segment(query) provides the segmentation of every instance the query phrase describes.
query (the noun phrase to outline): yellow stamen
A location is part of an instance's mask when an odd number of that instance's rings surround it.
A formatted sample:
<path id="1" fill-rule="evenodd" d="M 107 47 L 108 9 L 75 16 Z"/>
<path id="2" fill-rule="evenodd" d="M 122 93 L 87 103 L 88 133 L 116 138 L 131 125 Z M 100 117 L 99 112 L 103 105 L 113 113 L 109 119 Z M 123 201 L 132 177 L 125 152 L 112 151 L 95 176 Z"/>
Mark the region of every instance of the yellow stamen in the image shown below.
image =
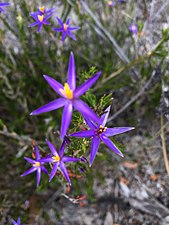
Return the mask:
<path id="1" fill-rule="evenodd" d="M 60 161 L 60 159 L 59 155 L 55 155 L 57 156 L 54 156 L 51 158 L 55 161 L 53 162 L 56 162 Z"/>
<path id="2" fill-rule="evenodd" d="M 42 15 L 38 15 L 38 18 L 40 22 L 42 22 L 44 18 L 44 16 Z"/>
<path id="3" fill-rule="evenodd" d="M 34 167 L 40 167 L 40 162 L 35 162 L 37 163 L 33 164 Z"/>
<path id="4" fill-rule="evenodd" d="M 63 25 L 64 31 L 66 31 L 68 27 L 68 25 L 64 23 Z"/>
<path id="5" fill-rule="evenodd" d="M 42 6 L 38 8 L 40 9 L 39 10 L 43 13 L 45 12 L 45 8 L 46 7 Z"/>
<path id="6" fill-rule="evenodd" d="M 101 124 L 99 128 L 97 131 L 98 134 L 100 134 L 104 132 L 105 130 L 106 132 L 107 127 L 103 127 Z"/>
<path id="7" fill-rule="evenodd" d="M 70 88 L 68 84 L 69 83 L 65 83 L 64 85 L 64 89 L 60 89 L 60 92 L 65 95 L 66 98 L 71 99 L 73 98 L 73 92 Z"/>

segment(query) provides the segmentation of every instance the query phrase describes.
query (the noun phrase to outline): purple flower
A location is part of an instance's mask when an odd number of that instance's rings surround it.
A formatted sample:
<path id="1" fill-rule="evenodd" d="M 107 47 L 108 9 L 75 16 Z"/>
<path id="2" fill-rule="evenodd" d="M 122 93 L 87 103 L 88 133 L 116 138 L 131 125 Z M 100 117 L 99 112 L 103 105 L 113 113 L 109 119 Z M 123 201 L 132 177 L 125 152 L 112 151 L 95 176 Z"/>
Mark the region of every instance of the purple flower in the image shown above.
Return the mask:
<path id="1" fill-rule="evenodd" d="M 12 225 L 24 225 L 22 224 L 21 223 L 20 218 L 19 216 L 17 222 L 12 219 L 11 218 L 11 222 L 14 224 Z"/>
<path id="2" fill-rule="evenodd" d="M 133 34 L 137 34 L 138 32 L 138 26 L 133 22 L 132 22 L 129 27 L 129 29 Z"/>
<path id="3" fill-rule="evenodd" d="M 64 154 L 64 150 L 67 142 L 68 141 L 64 140 L 60 148 L 59 152 L 57 152 L 57 151 L 53 145 L 49 140 L 46 140 L 47 143 L 51 151 L 52 155 L 53 156 L 49 155 L 47 157 L 40 160 L 40 162 L 47 163 L 52 163 L 53 165 L 53 167 L 50 175 L 49 182 L 50 182 L 55 175 L 57 171 L 58 167 L 59 166 L 64 176 L 69 183 L 71 183 L 70 180 L 65 164 L 66 163 L 76 162 L 80 160 L 80 158 L 75 158 L 68 156 L 63 156 Z"/>
<path id="4" fill-rule="evenodd" d="M 6 12 L 2 7 L 6 6 L 10 6 L 10 3 L 7 3 L 3 2 L 5 3 L 0 3 L 0 12 L 6 13 Z"/>
<path id="5" fill-rule="evenodd" d="M 88 125 L 91 129 L 86 131 L 82 131 L 71 134 L 69 135 L 72 136 L 82 138 L 92 138 L 92 141 L 90 151 L 90 166 L 91 166 L 94 160 L 96 155 L 101 141 L 102 141 L 112 150 L 117 154 L 123 157 L 123 155 L 121 152 L 115 145 L 108 137 L 123 133 L 131 130 L 135 128 L 131 127 L 119 127 L 109 128 L 105 127 L 108 117 L 110 110 L 110 106 L 106 109 L 106 113 L 102 115 L 98 124 L 97 126 L 95 123 L 88 119 L 85 119 Z"/>
<path id="6" fill-rule="evenodd" d="M 107 1 L 107 5 L 110 6 L 115 6 L 116 3 L 115 2 L 110 0 L 111 1 Z"/>
<path id="7" fill-rule="evenodd" d="M 70 24 L 70 19 L 68 18 L 69 19 L 65 22 L 67 23 L 63 23 L 57 16 L 56 18 L 60 26 L 60 28 L 53 28 L 54 31 L 58 32 L 62 32 L 62 41 L 63 43 L 67 35 L 68 36 L 72 38 L 72 39 L 76 41 L 76 37 L 73 35 L 71 31 L 76 30 L 80 29 L 78 28 L 80 27 L 72 27 L 68 24 Z"/>
<path id="8" fill-rule="evenodd" d="M 88 117 L 92 120 L 98 122 L 99 122 L 99 117 L 92 111 L 88 105 L 78 98 L 87 91 L 97 80 L 100 76 L 101 72 L 96 73 L 94 76 L 89 79 L 84 83 L 77 88 L 76 87 L 76 76 L 75 67 L 74 56 L 71 52 L 68 70 L 67 82 L 64 85 L 64 86 L 52 78 L 46 75 L 44 75 L 44 77 L 49 84 L 54 90 L 57 93 L 61 96 L 61 98 L 53 100 L 53 101 L 39 108 L 31 113 L 30 115 L 35 115 L 54 110 L 60 108 L 64 106 L 62 117 L 61 133 L 61 137 L 62 139 L 65 135 L 69 127 L 71 120 L 73 109 L 73 107 L 81 113 L 83 117 Z"/>
<path id="9" fill-rule="evenodd" d="M 49 25 L 51 24 L 47 21 L 49 18 L 50 18 L 53 13 L 51 13 L 45 16 L 44 14 L 40 15 L 41 14 L 34 14 L 30 15 L 37 21 L 29 25 L 29 27 L 37 26 L 38 25 L 37 33 L 38 31 L 39 33 L 44 23 L 44 25 Z"/>
<path id="10" fill-rule="evenodd" d="M 31 13 L 30 12 L 30 16 L 34 17 L 32 16 L 36 15 L 46 15 L 50 13 L 52 15 L 54 12 L 55 8 L 52 8 L 48 10 L 44 7 L 46 6 L 42 6 L 38 8 L 38 11 Z"/>
<path id="11" fill-rule="evenodd" d="M 45 163 L 41 162 L 40 163 L 40 158 L 41 160 L 38 148 L 39 147 L 35 145 L 34 149 L 35 147 L 36 160 L 31 159 L 27 157 L 24 157 L 26 161 L 27 160 L 31 165 L 32 163 L 32 167 L 20 176 L 25 176 L 36 171 L 37 171 L 37 187 L 38 187 L 40 182 L 41 174 L 42 171 L 47 174 L 48 174 L 48 172 L 46 168 L 45 168 L 43 164 Z"/>

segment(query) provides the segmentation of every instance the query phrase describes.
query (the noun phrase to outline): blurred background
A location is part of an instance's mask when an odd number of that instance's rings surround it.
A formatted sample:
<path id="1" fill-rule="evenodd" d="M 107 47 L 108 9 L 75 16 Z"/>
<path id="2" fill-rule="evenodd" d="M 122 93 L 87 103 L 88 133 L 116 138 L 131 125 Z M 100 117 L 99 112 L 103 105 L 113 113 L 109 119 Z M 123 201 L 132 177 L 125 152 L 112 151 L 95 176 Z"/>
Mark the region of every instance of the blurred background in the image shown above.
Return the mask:
<path id="1" fill-rule="evenodd" d="M 55 1 L 32 1 L 10 0 L 11 6 L 5 7 L 6 14 L 0 13 L 0 117 L 0 224 L 8 224 L 11 217 L 16 220 L 19 215 L 23 224 L 60 225 L 88 225 L 92 224 L 101 225 L 122 225 L 126 224 L 147 225 L 169 224 L 169 182 L 168 178 L 169 170 L 168 155 L 169 137 L 169 51 L 169 1 L 155 0 L 147 1 L 143 0 L 137 1 L 130 0 L 122 1 L 115 1 L 115 6 L 109 6 L 108 1 L 79 0 Z M 123 159 L 117 156 L 104 145 L 100 146 L 97 156 L 91 168 L 85 163 L 79 171 L 79 166 L 69 167 L 72 184 L 71 189 L 59 174 L 52 182 L 48 184 L 48 177 L 42 174 L 41 185 L 36 189 L 36 175 L 32 174 L 24 178 L 19 176 L 31 166 L 24 160 L 24 156 L 31 157 L 32 153 L 32 139 L 38 144 L 42 152 L 49 151 L 44 141 L 47 136 L 59 149 L 60 143 L 59 134 L 62 109 L 32 117 L 28 114 L 37 108 L 51 101 L 57 97 L 56 93 L 52 90 L 43 78 L 43 73 L 50 76 L 63 84 L 66 80 L 70 51 L 74 52 L 76 67 L 77 81 L 78 85 L 98 71 L 102 70 L 102 75 L 92 88 L 83 98 L 98 114 L 102 114 L 107 104 L 112 105 L 108 123 L 108 127 L 135 127 L 134 131 L 115 137 L 114 141 L 123 152 L 125 157 Z M 37 27 L 27 28 L 34 20 L 28 13 L 36 11 L 42 4 L 47 8 L 56 8 L 53 15 L 49 20 L 52 25 L 43 27 L 40 33 L 36 33 Z M 52 27 L 59 27 L 56 16 L 65 21 L 70 16 L 72 26 L 80 26 L 79 30 L 72 33 L 78 38 L 76 42 L 68 37 L 62 43 L 60 34 L 53 31 Z M 89 153 L 89 143 L 85 144 L 77 138 L 73 145 L 77 152 L 81 151 L 88 160 Z M 83 122 L 76 112 L 70 127 L 76 126 L 78 131 Z M 134 34 L 128 29 L 132 22 L 138 26 L 138 33 Z M 84 149 L 80 148 L 83 144 Z"/>

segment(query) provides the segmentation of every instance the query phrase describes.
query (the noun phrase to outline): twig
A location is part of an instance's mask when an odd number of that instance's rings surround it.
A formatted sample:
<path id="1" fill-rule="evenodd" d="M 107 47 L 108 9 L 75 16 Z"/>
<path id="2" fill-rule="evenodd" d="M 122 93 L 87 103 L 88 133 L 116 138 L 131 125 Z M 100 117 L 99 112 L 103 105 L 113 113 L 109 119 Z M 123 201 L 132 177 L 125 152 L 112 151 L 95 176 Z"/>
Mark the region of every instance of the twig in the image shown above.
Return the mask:
<path id="1" fill-rule="evenodd" d="M 162 146 L 164 161 L 167 173 L 169 176 L 169 164 L 167 154 L 166 146 L 165 142 L 164 129 L 163 119 L 163 115 L 161 113 L 161 136 Z"/>

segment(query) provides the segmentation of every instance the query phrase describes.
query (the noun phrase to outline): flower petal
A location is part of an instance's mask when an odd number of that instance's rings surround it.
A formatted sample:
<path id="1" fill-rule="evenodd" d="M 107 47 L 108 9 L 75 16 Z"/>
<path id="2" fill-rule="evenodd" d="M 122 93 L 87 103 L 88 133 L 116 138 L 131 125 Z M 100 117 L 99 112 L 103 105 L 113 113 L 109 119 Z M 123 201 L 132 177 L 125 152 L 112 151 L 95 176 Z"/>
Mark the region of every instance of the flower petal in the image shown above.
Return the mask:
<path id="1" fill-rule="evenodd" d="M 69 136 L 77 137 L 82 138 L 90 138 L 95 135 L 95 131 L 93 130 L 88 130 L 84 131 L 81 131 L 70 134 Z"/>
<path id="2" fill-rule="evenodd" d="M 12 4 L 8 3 L 0 3 L 0 7 L 3 6 L 10 6 Z"/>
<path id="3" fill-rule="evenodd" d="M 81 100 L 80 99 L 76 99 L 75 101 L 74 99 L 74 103 L 73 101 L 75 109 L 81 113 L 84 118 L 87 118 L 97 122 L 101 121 L 100 120 L 99 118 L 89 106 Z"/>
<path id="4" fill-rule="evenodd" d="M 77 30 L 81 28 L 79 27 L 71 27 L 67 28 L 71 31 L 73 30 Z"/>
<path id="5" fill-rule="evenodd" d="M 60 158 L 62 158 L 64 154 L 64 152 L 66 145 L 67 141 L 65 139 L 62 143 L 61 148 L 60 146 L 59 154 Z"/>
<path id="6" fill-rule="evenodd" d="M 31 24 L 27 27 L 33 27 L 39 24 L 39 22 L 35 22 Z"/>
<path id="7" fill-rule="evenodd" d="M 67 35 L 66 32 L 63 31 L 62 36 L 62 41 L 63 43 Z"/>
<path id="8" fill-rule="evenodd" d="M 69 127 L 71 121 L 73 108 L 72 103 L 73 102 L 70 102 L 66 104 L 63 111 L 62 118 L 61 132 L 60 136 L 62 140 L 66 134 L 67 131 Z"/>
<path id="9" fill-rule="evenodd" d="M 31 168 L 22 174 L 21 176 L 25 176 L 36 171 L 37 169 L 37 167 L 31 167 Z"/>
<path id="10" fill-rule="evenodd" d="M 35 164 L 36 162 L 36 161 L 30 158 L 26 157 L 23 158 L 28 162 L 32 164 Z"/>
<path id="11" fill-rule="evenodd" d="M 84 118 L 86 122 L 86 124 L 90 127 L 88 128 L 95 129 L 97 128 L 97 125 L 91 120 L 87 118 Z"/>
<path id="12" fill-rule="evenodd" d="M 101 135 L 100 137 L 103 142 L 112 150 L 117 154 L 122 157 L 124 157 L 120 150 L 119 150 L 111 140 L 104 135 Z"/>
<path id="13" fill-rule="evenodd" d="M 36 159 L 38 159 L 36 160 L 40 159 L 40 156 L 37 144 L 34 148 L 35 148 Z"/>
<path id="14" fill-rule="evenodd" d="M 41 175 L 41 170 L 40 166 L 37 170 L 37 179 L 36 186 L 38 187 L 40 183 Z"/>
<path id="15" fill-rule="evenodd" d="M 69 25 L 70 21 L 70 18 L 68 18 L 66 22 L 66 25 Z"/>
<path id="16" fill-rule="evenodd" d="M 20 224 L 20 217 L 18 217 L 17 223 Z"/>
<path id="17" fill-rule="evenodd" d="M 94 136 L 92 142 L 90 150 L 90 166 L 91 166 L 96 156 L 100 143 L 100 138 L 98 136 Z"/>
<path id="18" fill-rule="evenodd" d="M 17 225 L 17 222 L 15 220 L 11 219 L 9 220 L 14 224 L 12 225 Z"/>
<path id="19" fill-rule="evenodd" d="M 43 23 L 39 23 L 38 27 L 37 32 L 41 32 L 40 31 L 43 25 Z"/>
<path id="20" fill-rule="evenodd" d="M 57 20 L 60 26 L 63 27 L 63 23 L 60 18 L 56 17 Z"/>
<path id="21" fill-rule="evenodd" d="M 105 112 L 101 117 L 99 126 L 100 125 L 102 125 L 104 128 L 105 126 L 106 125 L 109 114 L 111 106 L 109 106 L 105 111 Z"/>
<path id="22" fill-rule="evenodd" d="M 49 148 L 50 148 L 51 151 L 54 156 L 58 155 L 57 151 L 53 144 L 47 139 L 46 138 L 46 143 L 47 143 Z"/>
<path id="23" fill-rule="evenodd" d="M 41 166 L 41 170 L 46 174 L 48 175 L 48 170 L 43 166 Z"/>
<path id="24" fill-rule="evenodd" d="M 53 162 L 53 160 L 51 156 L 49 154 L 48 156 L 38 160 L 39 162 L 46 163 Z"/>
<path id="25" fill-rule="evenodd" d="M 56 32 L 62 32 L 63 30 L 63 28 L 54 28 L 52 29 Z"/>
<path id="26" fill-rule="evenodd" d="M 76 41 L 77 40 L 75 36 L 73 35 L 69 29 L 67 31 L 67 35 L 72 38 L 72 39 Z"/>
<path id="27" fill-rule="evenodd" d="M 116 127 L 112 128 L 107 128 L 105 132 L 104 133 L 105 136 L 107 137 L 112 136 L 126 132 L 130 131 L 131 130 L 136 129 L 133 127 Z"/>
<path id="28" fill-rule="evenodd" d="M 78 158 L 74 158 L 69 156 L 65 156 L 62 158 L 62 162 L 65 162 L 63 163 L 67 162 L 71 163 L 72 162 L 76 162 L 82 159 Z"/>
<path id="29" fill-rule="evenodd" d="M 68 182 L 71 183 L 67 170 L 65 165 L 64 162 L 61 161 L 60 164 L 61 172 L 62 170 L 63 174 Z"/>
<path id="30" fill-rule="evenodd" d="M 84 83 L 77 88 L 74 92 L 74 97 L 77 98 L 79 97 L 87 91 L 97 80 L 100 76 L 101 74 L 101 72 L 96 73 L 93 77 L 92 77 L 89 79 Z"/>
<path id="31" fill-rule="evenodd" d="M 60 98 L 55 100 L 54 100 L 47 104 L 43 106 L 42 106 L 39 108 L 33 111 L 30 115 L 36 115 L 51 111 L 56 109 L 60 108 L 65 105 L 66 100 L 62 98 Z"/>
<path id="32" fill-rule="evenodd" d="M 71 52 L 69 62 L 68 70 L 67 79 L 67 83 L 68 83 L 71 90 L 75 90 L 76 86 L 76 79 L 75 64 L 73 52 Z"/>
<path id="33" fill-rule="evenodd" d="M 53 89 L 54 91 L 63 97 L 65 97 L 60 90 L 63 90 L 64 88 L 62 84 L 61 84 L 51 77 L 46 75 L 43 75 L 43 76 L 48 83 Z"/>
<path id="34" fill-rule="evenodd" d="M 56 162 L 55 164 L 54 162 L 53 168 L 50 175 L 49 182 L 50 182 L 55 175 L 56 174 L 59 163 L 60 162 Z"/>

